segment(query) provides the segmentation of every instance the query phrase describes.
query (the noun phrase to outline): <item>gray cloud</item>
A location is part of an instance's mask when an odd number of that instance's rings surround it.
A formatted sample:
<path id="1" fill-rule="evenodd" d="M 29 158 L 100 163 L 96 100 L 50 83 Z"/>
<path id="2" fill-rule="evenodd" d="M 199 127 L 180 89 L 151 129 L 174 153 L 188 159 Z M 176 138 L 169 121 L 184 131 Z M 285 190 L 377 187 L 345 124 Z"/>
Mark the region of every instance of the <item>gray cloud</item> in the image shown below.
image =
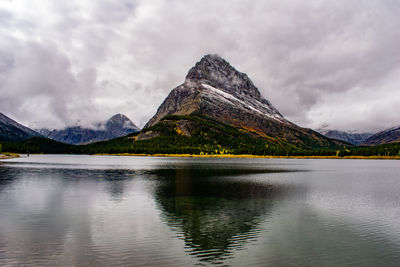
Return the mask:
<path id="1" fill-rule="evenodd" d="M 400 2 L 392 0 L 366 0 L 362 2 L 353 0 L 325 1 L 321 0 L 301 1 L 264 0 L 196 1 L 158 0 L 116 1 L 36 1 L 21 0 L 0 2 L 0 111 L 32 127 L 44 127 L 57 128 L 77 123 L 88 124 L 105 119 L 117 112 L 124 113 L 141 126 L 151 117 L 170 90 L 181 83 L 190 67 L 206 53 L 218 53 L 239 70 L 247 73 L 263 94 L 289 119 L 302 126 L 317 128 L 324 124 L 343 130 L 376 130 L 400 124 L 400 115 L 397 111 L 400 101 L 400 53 L 398 49 L 400 42 Z"/>

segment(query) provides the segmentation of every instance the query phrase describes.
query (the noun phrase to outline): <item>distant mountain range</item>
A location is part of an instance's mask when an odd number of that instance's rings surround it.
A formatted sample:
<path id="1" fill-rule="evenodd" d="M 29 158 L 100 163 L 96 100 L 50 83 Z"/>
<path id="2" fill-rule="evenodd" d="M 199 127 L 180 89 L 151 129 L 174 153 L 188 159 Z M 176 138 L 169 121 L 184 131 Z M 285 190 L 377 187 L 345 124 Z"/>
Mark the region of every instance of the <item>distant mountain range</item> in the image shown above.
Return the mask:
<path id="1" fill-rule="evenodd" d="M 393 127 L 379 132 L 374 134 L 372 133 L 351 133 L 343 131 L 333 130 L 326 130 L 322 129 L 316 130 L 326 136 L 330 138 L 340 140 L 356 145 L 363 145 L 370 146 L 387 144 L 392 143 L 400 142 L 400 126 L 396 127 Z"/>
<path id="2" fill-rule="evenodd" d="M 0 141 L 23 141 L 35 136 L 41 136 L 41 134 L 29 128 L 18 123 L 10 118 L 6 116 L 2 113 L 0 113 Z"/>
<path id="3" fill-rule="evenodd" d="M 377 133 L 371 136 L 365 140 L 362 144 L 363 145 L 378 145 L 392 143 L 396 142 L 400 142 L 400 126 L 396 127 L 393 127 Z"/>
<path id="4" fill-rule="evenodd" d="M 351 133 L 343 131 L 333 130 L 326 130 L 322 129 L 316 130 L 327 137 L 338 140 L 340 140 L 356 145 L 363 145 L 370 146 L 388 144 L 393 143 L 400 142 L 400 126 L 396 127 L 393 127 L 379 132 L 374 134 L 372 133 Z"/>
<path id="5" fill-rule="evenodd" d="M 122 114 L 116 114 L 105 122 L 97 125 L 96 129 L 85 128 L 81 126 L 68 127 L 60 130 L 55 130 L 41 129 L 37 131 L 43 136 L 59 142 L 76 145 L 79 144 L 86 144 L 95 142 L 108 140 L 119 137 L 127 135 L 131 133 L 139 131 L 139 129 L 129 118 Z"/>
<path id="6" fill-rule="evenodd" d="M 324 136 L 328 137 L 332 139 L 341 140 L 349 143 L 355 145 L 359 145 L 364 142 L 367 138 L 373 135 L 372 133 L 353 133 L 342 131 L 334 130 L 330 130 L 318 129 L 317 131 L 324 135 Z"/>

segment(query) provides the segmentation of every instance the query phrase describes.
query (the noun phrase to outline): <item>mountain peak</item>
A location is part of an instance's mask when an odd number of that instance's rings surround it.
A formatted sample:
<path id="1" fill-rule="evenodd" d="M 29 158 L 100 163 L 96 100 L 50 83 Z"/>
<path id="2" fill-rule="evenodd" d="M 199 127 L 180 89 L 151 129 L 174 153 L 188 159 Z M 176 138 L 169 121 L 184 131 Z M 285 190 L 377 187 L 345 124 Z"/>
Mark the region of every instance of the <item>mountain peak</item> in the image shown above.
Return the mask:
<path id="1" fill-rule="evenodd" d="M 119 113 L 110 118 L 106 123 L 105 125 L 106 129 L 110 129 L 109 130 L 114 128 L 133 129 L 136 131 L 140 130 L 139 129 L 126 115 Z"/>
<path id="2" fill-rule="evenodd" d="M 217 54 L 207 54 L 206 56 L 205 54 L 201 60 L 205 60 L 217 62 L 222 62 L 226 64 L 229 64 L 226 60 Z"/>
<path id="3" fill-rule="evenodd" d="M 107 140 L 123 136 L 139 130 L 137 126 L 126 116 L 123 114 L 118 113 L 110 118 L 105 122 L 99 123 L 96 128 L 86 128 L 82 126 L 78 126 L 68 127 L 59 130 L 55 130 L 41 129 L 40 132 L 44 136 L 53 140 L 70 144 L 85 144 L 94 142 Z"/>
<path id="4" fill-rule="evenodd" d="M 206 54 L 208 55 L 204 55 L 199 62 L 201 64 L 211 64 L 215 66 L 221 66 L 223 65 L 227 67 L 232 69 L 234 71 L 236 70 L 231 66 L 229 62 L 217 54 Z"/>
<path id="5" fill-rule="evenodd" d="M 216 119 L 228 124 L 237 125 L 241 127 L 260 128 L 269 128 L 262 121 L 274 121 L 278 123 L 290 124 L 269 101 L 262 97 L 259 91 L 253 84 L 246 74 L 238 71 L 220 56 L 210 54 L 205 56 L 190 69 L 183 84 L 173 89 L 158 109 L 156 115 L 151 118 L 144 128 L 154 125 L 164 117 L 168 115 L 186 115 L 194 113 L 199 113 Z"/>
<path id="6" fill-rule="evenodd" d="M 223 58 L 216 54 L 210 54 L 206 55 L 190 69 L 184 82 L 189 84 L 196 82 L 207 84 L 216 88 L 218 88 L 228 93 L 238 95 L 248 95 L 256 99 L 261 99 L 261 94 L 246 74 L 238 71 L 233 67 Z"/>
<path id="7" fill-rule="evenodd" d="M 118 113 L 114 115 L 108 119 L 108 121 L 119 120 L 130 120 L 126 115 L 121 113 Z"/>
<path id="8" fill-rule="evenodd" d="M 220 134 L 222 129 L 211 129 L 210 124 L 203 125 L 199 122 L 199 118 L 225 124 L 251 136 L 273 140 L 273 142 L 299 145 L 307 147 L 320 146 L 335 146 L 334 142 L 310 129 L 304 129 L 285 119 L 273 105 L 266 99 L 262 97 L 259 91 L 254 85 L 246 74 L 238 71 L 224 59 L 217 55 L 206 55 L 189 70 L 184 83 L 173 89 L 159 107 L 156 113 L 147 123 L 142 131 L 138 136 L 138 140 L 152 138 L 163 135 L 173 128 L 176 133 L 188 137 L 199 135 L 206 140 L 211 140 L 207 133 Z M 194 115 L 197 119 L 191 120 Z M 232 134 L 229 138 L 234 138 Z"/>
<path id="9" fill-rule="evenodd" d="M 121 113 L 118 113 L 114 115 L 108 120 L 111 120 L 115 118 L 118 119 L 126 119 L 124 118 L 128 119 L 127 116 Z"/>

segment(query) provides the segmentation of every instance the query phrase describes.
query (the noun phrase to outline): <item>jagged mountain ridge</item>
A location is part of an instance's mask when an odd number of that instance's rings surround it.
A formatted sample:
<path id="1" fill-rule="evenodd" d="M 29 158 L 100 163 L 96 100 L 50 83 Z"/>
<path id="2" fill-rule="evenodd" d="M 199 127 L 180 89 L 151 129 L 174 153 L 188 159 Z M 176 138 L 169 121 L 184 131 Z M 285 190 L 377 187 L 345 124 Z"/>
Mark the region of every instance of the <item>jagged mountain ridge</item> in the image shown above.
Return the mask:
<path id="1" fill-rule="evenodd" d="M 400 126 L 396 126 L 398 127 L 393 127 L 377 133 L 371 136 L 365 140 L 362 144 L 363 145 L 378 145 L 391 143 L 400 142 Z"/>
<path id="2" fill-rule="evenodd" d="M 352 133 L 343 131 L 335 130 L 330 130 L 318 129 L 317 131 L 329 138 L 344 141 L 354 145 L 360 145 L 362 142 L 374 134 L 370 133 Z"/>
<path id="3" fill-rule="evenodd" d="M 190 69 L 183 84 L 173 89 L 158 109 L 156 113 L 145 126 L 144 129 L 154 126 L 163 118 L 169 115 L 188 115 L 196 113 L 212 118 L 219 121 L 250 132 L 255 133 L 262 137 L 283 139 L 295 144 L 305 145 L 304 139 L 309 139 L 314 141 L 322 146 L 327 146 L 333 143 L 330 139 L 310 129 L 302 128 L 285 119 L 275 107 L 266 99 L 262 97 L 260 92 L 254 85 L 247 75 L 236 70 L 225 60 L 217 55 L 206 55 Z"/>
<path id="4" fill-rule="evenodd" d="M 23 141 L 35 136 L 42 136 L 37 132 L 23 125 L 22 125 L 8 117 L 2 113 L 0 111 L 0 141 Z"/>
<path id="5" fill-rule="evenodd" d="M 42 129 L 38 131 L 43 135 L 48 138 L 52 139 L 56 141 L 74 145 L 81 144 L 86 144 L 99 141 L 103 141 L 127 135 L 128 134 L 139 131 L 139 129 L 129 118 L 122 114 L 116 114 L 104 123 L 97 125 L 96 129 L 85 128 L 81 126 L 68 127 L 60 130 L 54 130 Z"/>

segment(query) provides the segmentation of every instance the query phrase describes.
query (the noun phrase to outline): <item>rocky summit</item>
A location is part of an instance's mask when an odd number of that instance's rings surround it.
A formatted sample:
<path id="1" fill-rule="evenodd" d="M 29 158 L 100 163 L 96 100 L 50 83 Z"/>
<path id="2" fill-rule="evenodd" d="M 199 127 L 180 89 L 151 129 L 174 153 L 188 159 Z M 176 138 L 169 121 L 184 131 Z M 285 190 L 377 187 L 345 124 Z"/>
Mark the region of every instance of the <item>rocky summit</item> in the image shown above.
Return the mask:
<path id="1" fill-rule="evenodd" d="M 145 128 L 152 126 L 167 115 L 186 115 L 194 112 L 198 112 L 206 114 L 218 119 L 235 124 L 246 124 L 242 121 L 245 115 L 252 114 L 258 117 L 263 117 L 285 123 L 289 123 L 270 102 L 262 97 L 259 91 L 253 84 L 247 75 L 236 70 L 226 61 L 217 55 L 205 55 L 188 73 L 184 83 L 173 90 L 159 108 L 156 115 L 146 124 Z"/>
<path id="2" fill-rule="evenodd" d="M 87 128 L 80 126 L 69 127 L 59 130 L 52 130 L 44 129 L 38 130 L 42 135 L 53 140 L 69 144 L 86 144 L 95 142 L 108 140 L 119 137 L 124 136 L 131 133 L 139 131 L 138 127 L 132 122 L 129 118 L 122 114 L 116 114 L 106 121 L 106 122 L 98 124 L 95 129 Z"/>
<path id="3" fill-rule="evenodd" d="M 113 116 L 105 123 L 105 129 L 109 134 L 109 135 L 114 137 L 112 138 L 124 136 L 133 132 L 135 132 L 139 131 L 139 129 L 128 117 L 123 114 L 117 114 Z"/>
<path id="4" fill-rule="evenodd" d="M 181 115 L 200 114 L 235 127 L 244 131 L 264 137 L 281 139 L 296 144 L 302 145 L 313 144 L 319 146 L 329 145 L 332 142 L 327 138 L 312 130 L 299 127 L 286 119 L 280 113 L 267 99 L 263 98 L 260 92 L 245 73 L 239 72 L 225 60 L 217 55 L 206 55 L 190 69 L 183 84 L 173 89 L 158 109 L 156 113 L 145 126 L 145 129 L 155 125 L 168 115 Z"/>

